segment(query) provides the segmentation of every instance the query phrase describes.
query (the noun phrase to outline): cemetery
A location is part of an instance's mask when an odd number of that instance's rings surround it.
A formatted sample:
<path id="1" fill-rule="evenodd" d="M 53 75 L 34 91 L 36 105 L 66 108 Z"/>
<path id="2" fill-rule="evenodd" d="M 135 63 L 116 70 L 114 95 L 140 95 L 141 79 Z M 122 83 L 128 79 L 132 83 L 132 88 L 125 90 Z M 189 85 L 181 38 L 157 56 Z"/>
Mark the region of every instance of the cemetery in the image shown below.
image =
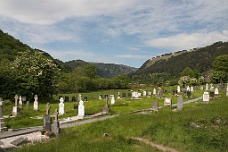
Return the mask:
<path id="1" fill-rule="evenodd" d="M 98 149 L 94 151 L 100 151 L 100 149 L 108 149 L 108 146 L 114 146 L 123 151 L 127 151 L 136 145 L 145 151 L 150 151 L 151 147 L 140 145 L 132 137 L 138 138 L 142 136 L 155 142 L 172 147 L 178 151 L 184 151 L 187 149 L 194 151 L 198 146 L 202 150 L 208 146 L 212 151 L 218 149 L 218 146 L 223 145 L 222 149 L 227 148 L 226 141 L 223 137 L 217 137 L 213 139 L 210 133 L 215 131 L 214 127 L 218 126 L 224 130 L 215 130 L 218 132 L 212 135 L 226 134 L 228 119 L 226 116 L 228 115 L 227 88 L 221 89 L 217 87 L 214 90 L 210 88 L 204 90 L 195 88 L 187 87 L 186 92 L 179 86 L 167 87 L 148 87 L 143 89 L 127 90 L 107 90 L 87 93 L 61 94 L 54 96 L 54 100 L 46 103 L 39 101 L 39 97 L 35 94 L 33 101 L 26 101 L 19 95 L 14 95 L 14 102 L 0 98 L 0 118 L 1 122 L 0 143 L 0 147 L 10 151 L 41 151 L 44 149 L 47 151 L 52 151 L 56 148 L 61 149 L 60 145 L 66 145 L 69 151 L 88 151 L 91 149 Z M 9 148 L 5 145 L 9 135 L 15 133 L 22 128 L 25 130 L 33 127 L 38 129 L 32 134 L 28 134 L 24 133 L 20 136 L 12 135 Z M 195 128 L 204 128 L 203 134 L 207 135 L 204 137 L 195 137 L 195 134 L 200 134 L 199 130 L 195 130 Z M 73 146 L 67 142 L 71 139 L 80 143 Z M 90 119 L 91 123 L 79 125 L 76 124 Z M 217 141 L 213 146 L 209 146 L 211 142 L 210 138 Z M 191 146 L 184 142 L 194 142 L 197 146 Z M 36 143 L 26 148 L 24 143 L 32 143 Z M 204 144 L 198 144 L 197 140 L 202 140 Z M 107 118 L 101 121 L 97 119 L 108 116 Z M 107 148 L 101 145 L 106 142 Z M 178 89 L 173 95 L 173 89 Z M 214 91 L 214 95 L 211 94 L 210 89 Z M 171 139 L 175 144 L 170 144 Z M 195 104 L 197 103 L 207 103 L 209 104 Z M 166 135 L 169 138 L 161 138 Z M 48 139 L 54 137 L 54 139 L 49 141 Z M 42 141 L 48 141 L 44 145 Z M 53 143 L 59 143 L 53 147 Z M 190 97 L 188 91 L 192 92 Z M 140 113 L 146 111 L 143 115 Z M 37 139 L 31 139 L 36 136 Z M 183 143 L 187 145 L 184 148 Z M 21 146 L 20 148 L 11 148 Z M 124 131 L 120 131 L 121 127 Z M 133 151 L 137 151 L 136 147 Z M 101 136 L 104 134 L 108 136 Z"/>

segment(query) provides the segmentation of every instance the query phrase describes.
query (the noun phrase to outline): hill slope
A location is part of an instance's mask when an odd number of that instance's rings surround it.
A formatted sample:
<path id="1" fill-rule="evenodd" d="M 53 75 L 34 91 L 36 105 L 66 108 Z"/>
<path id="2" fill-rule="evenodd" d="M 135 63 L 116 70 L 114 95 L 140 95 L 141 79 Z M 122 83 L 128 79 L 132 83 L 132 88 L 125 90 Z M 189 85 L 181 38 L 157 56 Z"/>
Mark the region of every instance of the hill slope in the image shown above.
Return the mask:
<path id="1" fill-rule="evenodd" d="M 71 68 L 71 70 L 75 69 L 76 68 L 83 67 L 88 64 L 92 64 L 96 67 L 98 74 L 98 76 L 103 77 L 109 78 L 117 76 L 121 74 L 128 74 L 136 71 L 138 69 L 136 68 L 124 65 L 117 64 L 103 63 L 95 63 L 87 62 L 80 60 L 72 60 L 74 61 L 65 62 L 65 64 Z"/>
<path id="2" fill-rule="evenodd" d="M 188 67 L 198 71 L 198 72 L 202 73 L 207 71 L 211 69 L 212 67 L 212 63 L 217 56 L 224 54 L 228 54 L 228 42 L 217 42 L 212 45 L 205 47 L 192 51 L 185 51 L 183 52 L 178 55 L 169 55 L 167 58 L 161 57 L 146 61 L 133 75 L 142 75 L 154 73 L 167 73 L 171 75 L 172 76 L 179 76 L 180 72 L 182 72 L 185 67 Z"/>

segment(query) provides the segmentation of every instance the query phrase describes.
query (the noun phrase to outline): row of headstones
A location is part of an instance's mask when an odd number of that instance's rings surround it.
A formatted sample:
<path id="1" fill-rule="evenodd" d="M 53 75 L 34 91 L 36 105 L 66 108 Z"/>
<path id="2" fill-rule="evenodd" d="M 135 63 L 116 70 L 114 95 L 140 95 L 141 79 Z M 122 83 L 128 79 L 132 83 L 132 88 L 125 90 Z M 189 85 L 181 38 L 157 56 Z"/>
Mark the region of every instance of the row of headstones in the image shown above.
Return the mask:
<path id="1" fill-rule="evenodd" d="M 78 116 L 82 118 L 85 116 L 85 112 L 84 101 L 80 99 L 78 109 Z M 63 97 L 60 98 L 59 109 L 59 114 L 61 115 L 65 114 L 64 105 L 64 101 Z"/>
<path id="2" fill-rule="evenodd" d="M 183 99 L 182 95 L 179 95 L 177 101 L 177 106 L 176 110 L 181 110 L 183 107 L 183 103 L 184 105 L 183 100 Z M 172 107 L 172 99 L 170 98 L 166 98 L 168 97 L 164 98 L 164 106 L 168 106 Z M 152 104 L 152 110 L 154 111 L 158 111 L 159 107 L 159 105 L 157 100 L 154 100 Z"/>
<path id="3" fill-rule="evenodd" d="M 17 116 L 18 113 L 20 113 L 20 110 L 23 104 L 23 102 L 21 101 L 23 101 L 21 96 L 15 95 L 14 100 L 15 98 L 15 105 L 13 107 L 12 114 L 13 116 Z M 33 109 L 36 111 L 38 111 L 38 97 L 36 94 L 34 97 L 34 104 Z M 28 102 L 27 100 L 26 105 L 27 111 L 29 108 L 29 100 Z M 25 97 L 24 97 L 25 99 L 27 98 Z M 19 102 L 19 106 L 18 104 Z"/>
<path id="4" fill-rule="evenodd" d="M 81 94 L 79 94 L 78 97 L 77 101 L 75 96 L 72 96 L 71 101 L 73 102 L 77 102 L 75 101 L 80 102 L 78 101 L 82 100 Z M 69 96 L 65 96 L 64 99 L 65 102 L 69 102 L 70 101 L 70 97 Z M 86 95 L 83 100 L 86 101 L 88 101 L 88 97 Z M 64 97 L 60 96 L 59 96 L 59 101 L 61 97 L 62 98 Z"/>
<path id="5" fill-rule="evenodd" d="M 220 97 L 219 93 L 219 89 L 217 88 L 213 89 L 213 87 L 210 92 L 204 92 L 203 97 L 203 102 L 209 102 L 210 100 L 210 98 L 219 97 Z M 226 91 L 226 96 L 228 96 L 228 86 L 227 84 Z"/>
<path id="6" fill-rule="evenodd" d="M 64 110 L 64 100 L 61 96 L 59 106 L 59 110 L 57 109 L 55 109 L 55 114 L 54 112 L 55 118 L 52 125 L 52 119 L 50 115 L 51 104 L 47 103 L 46 108 L 46 115 L 44 115 L 43 120 L 43 130 L 45 131 L 49 131 L 47 132 L 53 131 L 57 136 L 60 132 L 60 126 L 58 118 L 58 116 L 63 114 L 65 113 Z M 78 111 L 78 117 L 83 118 L 84 118 L 85 114 L 85 110 L 84 103 L 81 99 L 79 102 Z"/>

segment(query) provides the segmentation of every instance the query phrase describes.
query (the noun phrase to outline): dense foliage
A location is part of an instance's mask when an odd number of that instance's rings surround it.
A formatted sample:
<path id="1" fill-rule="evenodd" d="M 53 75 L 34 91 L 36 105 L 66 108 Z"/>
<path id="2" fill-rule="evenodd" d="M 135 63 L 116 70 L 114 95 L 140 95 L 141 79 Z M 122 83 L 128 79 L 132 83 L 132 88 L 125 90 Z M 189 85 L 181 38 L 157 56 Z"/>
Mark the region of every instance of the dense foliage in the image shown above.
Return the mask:
<path id="1" fill-rule="evenodd" d="M 138 69 L 136 68 L 131 67 L 124 65 L 115 64 L 99 63 L 91 63 L 80 60 L 72 60 L 74 61 L 65 62 L 66 65 L 72 70 L 76 68 L 82 68 L 87 65 L 90 64 L 94 65 L 96 67 L 97 75 L 100 77 L 108 78 L 112 78 L 117 76 L 121 74 L 127 74 L 135 72 Z"/>
<path id="2" fill-rule="evenodd" d="M 198 73 L 202 74 L 207 71 L 212 69 L 212 63 L 215 59 L 216 57 L 221 55 L 228 54 L 228 42 L 217 42 L 210 46 L 205 47 L 193 50 L 194 51 L 185 51 L 179 55 L 174 55 L 171 57 L 166 59 L 162 58 L 154 63 L 154 64 L 148 67 L 144 66 L 149 64 L 150 63 L 145 63 L 141 68 L 131 75 L 130 76 L 133 81 L 137 81 L 140 79 L 141 82 L 146 83 L 152 83 L 146 79 L 142 79 L 140 78 L 145 78 L 155 73 L 166 73 L 171 76 L 170 77 L 175 79 L 175 78 L 179 77 L 181 72 L 187 67 L 191 68 L 189 69 L 194 69 Z M 153 60 L 149 61 L 149 60 L 146 62 L 153 62 Z"/>
<path id="3" fill-rule="evenodd" d="M 212 77 L 211 77 L 213 81 L 218 83 L 219 82 L 227 82 L 228 80 L 228 55 L 220 55 L 222 56 L 218 56 L 212 64 L 213 66 L 213 73 Z"/>

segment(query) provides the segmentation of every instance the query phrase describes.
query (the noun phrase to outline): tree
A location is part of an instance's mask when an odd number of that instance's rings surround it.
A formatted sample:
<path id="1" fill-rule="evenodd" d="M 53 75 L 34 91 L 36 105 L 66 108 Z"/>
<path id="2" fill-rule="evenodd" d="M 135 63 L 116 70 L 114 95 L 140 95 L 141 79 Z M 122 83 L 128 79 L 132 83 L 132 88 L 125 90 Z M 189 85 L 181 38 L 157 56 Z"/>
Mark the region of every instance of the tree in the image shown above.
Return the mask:
<path id="1" fill-rule="evenodd" d="M 181 73 L 180 75 L 181 77 L 186 76 L 192 77 L 196 77 L 196 72 L 190 68 L 188 67 L 186 67 Z"/>
<path id="2" fill-rule="evenodd" d="M 84 67 L 85 75 L 91 79 L 93 79 L 97 77 L 97 71 L 95 66 L 91 64 L 88 64 Z"/>
<path id="3" fill-rule="evenodd" d="M 223 55 L 216 57 L 216 58 L 213 62 L 212 64 L 213 68 L 213 73 L 211 79 L 212 77 L 212 81 L 217 82 L 226 82 L 228 79 L 228 55 Z"/>
<path id="4" fill-rule="evenodd" d="M 24 51 L 26 52 L 21 52 L 16 58 L 13 63 L 13 67 L 17 72 L 16 77 L 22 81 L 22 83 L 20 84 L 22 88 L 25 88 L 27 93 L 33 96 L 35 94 L 39 95 L 41 97 L 45 97 L 43 98 L 50 97 L 55 93 L 57 89 L 58 80 L 60 72 L 60 69 L 58 69 L 56 64 L 54 64 L 52 60 L 42 55 L 44 54 L 40 52 L 28 51 Z"/>

